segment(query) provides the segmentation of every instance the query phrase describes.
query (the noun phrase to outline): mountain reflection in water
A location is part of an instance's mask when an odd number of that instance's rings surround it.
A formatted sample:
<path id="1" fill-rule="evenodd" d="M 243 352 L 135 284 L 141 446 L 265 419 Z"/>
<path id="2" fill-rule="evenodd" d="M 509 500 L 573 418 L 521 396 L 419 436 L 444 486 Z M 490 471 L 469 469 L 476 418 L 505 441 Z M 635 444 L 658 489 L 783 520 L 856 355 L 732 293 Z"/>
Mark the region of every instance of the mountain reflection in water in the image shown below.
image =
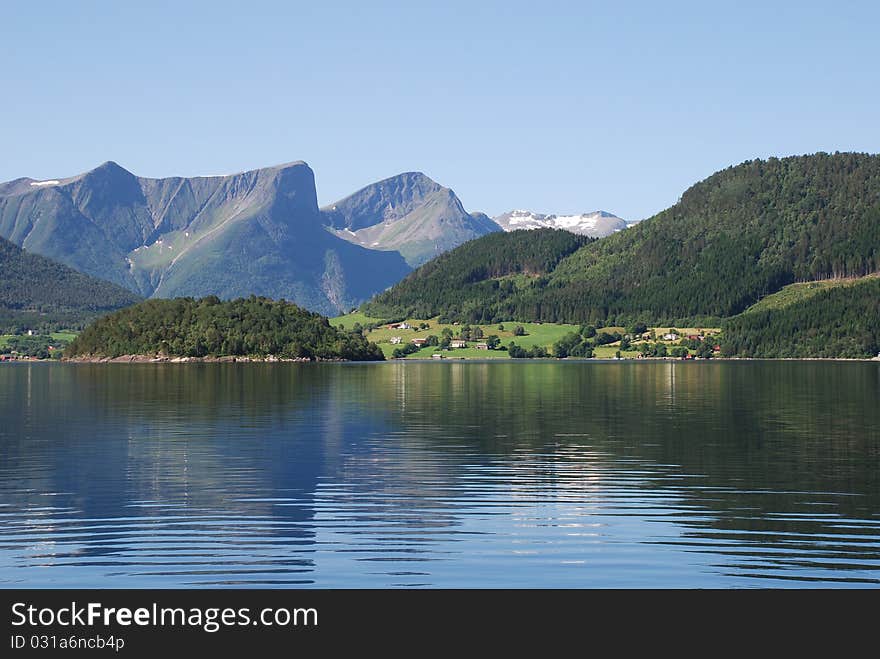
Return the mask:
<path id="1" fill-rule="evenodd" d="M 624 587 L 877 586 L 880 576 L 880 364 L 867 363 L 785 362 L 653 363 L 535 362 L 529 363 L 259 364 L 17 364 L 0 366 L 0 584 L 7 587 L 317 586 L 322 587 Z"/>

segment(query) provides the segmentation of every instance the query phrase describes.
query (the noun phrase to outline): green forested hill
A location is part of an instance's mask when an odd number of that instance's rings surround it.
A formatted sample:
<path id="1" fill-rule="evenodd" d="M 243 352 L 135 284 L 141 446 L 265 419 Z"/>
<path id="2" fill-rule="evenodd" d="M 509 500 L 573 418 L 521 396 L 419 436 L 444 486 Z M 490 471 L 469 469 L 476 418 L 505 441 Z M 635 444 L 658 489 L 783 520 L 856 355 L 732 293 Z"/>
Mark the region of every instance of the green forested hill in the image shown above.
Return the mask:
<path id="1" fill-rule="evenodd" d="M 82 332 L 65 351 L 65 357 L 116 357 L 124 355 L 158 355 L 196 357 L 236 356 L 323 359 L 384 360 L 381 350 L 358 333 L 345 332 L 331 326 L 326 318 L 289 303 L 254 296 L 223 302 L 213 295 L 202 299 L 184 298 L 149 300 L 101 318 Z"/>
<path id="2" fill-rule="evenodd" d="M 742 314 L 729 320 L 724 329 L 724 353 L 728 356 L 755 357 L 840 357 L 855 358 L 874 357 L 880 350 L 880 278 L 872 277 L 844 286 L 828 287 L 779 307 L 767 307 Z"/>
<path id="3" fill-rule="evenodd" d="M 823 154 L 751 161 L 719 172 L 688 189 L 677 204 L 653 217 L 605 239 L 586 244 L 564 258 L 548 274 L 509 286 L 494 285 L 483 310 L 465 304 L 460 286 L 439 287 L 435 277 L 426 276 L 441 260 L 426 264 L 390 290 L 374 298 L 365 309 L 388 316 L 407 313 L 422 299 L 431 311 L 469 321 L 514 319 L 582 323 L 626 324 L 638 321 L 661 324 L 707 323 L 738 314 L 763 297 L 795 281 L 865 275 L 880 269 L 880 156 L 850 153 Z M 490 250 L 490 235 L 440 257 L 447 272 L 467 271 L 466 259 Z"/>
<path id="4" fill-rule="evenodd" d="M 430 318 L 438 315 L 468 322 L 491 322 L 498 316 L 510 318 L 504 308 L 508 300 L 517 296 L 523 289 L 540 288 L 546 281 L 548 276 L 562 259 L 592 240 L 560 230 L 542 229 L 538 230 L 492 233 L 464 244 L 434 259 L 412 273 L 395 286 L 361 307 L 367 315 L 385 318 Z"/>
<path id="5" fill-rule="evenodd" d="M 583 249 L 561 264 L 542 299 L 542 314 L 555 313 L 571 319 L 589 308 L 612 320 L 638 316 L 657 321 L 693 318 L 704 316 L 726 317 L 739 313 L 759 299 L 796 280 L 865 275 L 880 268 L 880 157 L 861 154 L 819 154 L 810 156 L 751 161 L 723 170 L 690 188 L 675 206 L 636 226 Z"/>
<path id="6" fill-rule="evenodd" d="M 789 284 L 778 291 L 763 298 L 742 313 L 749 313 L 774 309 L 781 309 L 790 305 L 804 302 L 818 294 L 831 288 L 850 286 L 865 283 L 866 278 L 843 278 L 819 280 Z M 879 275 L 869 275 L 875 277 Z"/>
<path id="7" fill-rule="evenodd" d="M 62 324 L 69 327 L 81 325 L 99 314 L 133 304 L 138 301 L 140 297 L 116 285 L 89 276 L 41 256 L 27 252 L 5 239 L 0 238 L 0 329 L 8 329 L 19 325 L 34 328 Z"/>

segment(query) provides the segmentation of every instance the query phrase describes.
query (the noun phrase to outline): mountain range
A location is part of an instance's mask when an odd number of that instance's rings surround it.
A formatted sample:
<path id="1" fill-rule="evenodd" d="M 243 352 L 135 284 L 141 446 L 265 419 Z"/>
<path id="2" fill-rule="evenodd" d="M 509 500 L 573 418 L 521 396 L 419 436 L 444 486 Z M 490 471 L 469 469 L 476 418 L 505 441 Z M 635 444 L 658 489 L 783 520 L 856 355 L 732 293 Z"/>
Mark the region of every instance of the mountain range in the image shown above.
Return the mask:
<path id="1" fill-rule="evenodd" d="M 0 235 L 11 240 L 0 243 L 0 306 L 10 313 L 61 311 L 98 313 L 146 297 L 217 295 L 226 299 L 254 294 L 285 298 L 326 314 L 342 312 L 373 296 L 361 309 L 371 318 L 443 317 L 450 321 L 489 322 L 513 320 L 605 324 L 713 324 L 744 316 L 752 305 L 795 283 L 860 278 L 880 271 L 880 156 L 857 153 L 820 154 L 749 161 L 718 172 L 688 189 L 674 206 L 632 226 L 607 212 L 562 217 L 516 210 L 492 220 L 480 213 L 467 213 L 454 193 L 420 173 L 406 173 L 372 184 L 330 206 L 318 208 L 313 171 L 302 161 L 228 176 L 155 179 L 137 177 L 111 161 L 78 177 L 48 180 L 18 179 L 0 185 Z M 729 326 L 742 329 L 735 352 L 747 356 L 762 341 L 760 354 L 795 355 L 801 349 L 790 341 L 801 325 L 811 324 L 809 355 L 864 354 L 877 347 L 880 318 L 872 284 L 818 296 L 786 310 L 786 323 L 771 309 Z M 822 329 L 852 301 L 869 321 L 860 339 Z"/>
<path id="2" fill-rule="evenodd" d="M 32 252 L 53 258 L 82 272 L 120 285 L 145 297 L 197 296 L 215 294 L 225 298 L 254 294 L 290 299 L 314 310 L 331 313 L 348 308 L 401 278 L 410 268 L 399 254 L 369 250 L 339 239 L 326 230 L 317 204 L 313 171 L 304 163 L 298 162 L 226 176 L 151 179 L 137 176 L 109 161 L 91 171 L 75 177 L 42 181 L 20 179 L 0 185 L 0 235 Z"/>
<path id="3" fill-rule="evenodd" d="M 0 236 L 35 254 L 48 257 L 84 273 L 116 284 L 144 297 L 164 297 L 217 295 L 225 299 L 254 294 L 291 300 L 307 308 L 330 315 L 346 311 L 400 280 L 414 267 L 469 240 L 501 229 L 485 214 L 467 212 L 454 192 L 418 172 L 409 172 L 374 183 L 327 207 L 318 208 L 314 174 L 303 161 L 222 176 L 151 178 L 137 176 L 111 161 L 87 172 L 73 177 L 44 180 L 22 178 L 0 184 Z"/>
<path id="4" fill-rule="evenodd" d="M 547 215 L 524 210 L 514 210 L 492 218 L 504 231 L 511 231 L 523 229 L 530 230 L 542 228 L 561 229 L 574 233 L 595 238 L 605 237 L 627 228 L 628 224 L 625 220 L 605 211 L 597 211 L 576 215 Z"/>

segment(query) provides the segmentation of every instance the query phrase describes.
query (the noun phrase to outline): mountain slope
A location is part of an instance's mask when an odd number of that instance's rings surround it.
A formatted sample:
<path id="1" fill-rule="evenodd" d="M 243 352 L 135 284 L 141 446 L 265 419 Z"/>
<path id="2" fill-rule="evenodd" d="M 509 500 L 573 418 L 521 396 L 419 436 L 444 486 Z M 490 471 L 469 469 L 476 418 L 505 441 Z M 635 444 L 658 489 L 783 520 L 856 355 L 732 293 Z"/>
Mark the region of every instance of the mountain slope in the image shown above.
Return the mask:
<path id="1" fill-rule="evenodd" d="M 4 327 L 18 318 L 25 325 L 52 323 L 79 325 L 103 313 L 136 303 L 141 298 L 129 291 L 111 283 L 93 278 L 54 261 L 25 251 L 5 239 L 0 238 L 0 316 Z"/>
<path id="2" fill-rule="evenodd" d="M 540 229 L 531 231 L 497 232 L 468 242 L 420 267 L 396 285 L 362 306 L 362 310 L 370 317 L 431 318 L 437 315 L 467 322 L 490 322 L 498 318 L 509 318 L 505 303 L 524 288 L 543 285 L 558 263 L 591 239 L 564 231 Z"/>
<path id="3" fill-rule="evenodd" d="M 430 259 L 469 240 L 498 230 L 498 226 L 482 213 L 467 213 L 453 191 L 440 185 L 420 172 L 409 172 L 374 183 L 337 202 L 321 209 L 325 223 L 339 237 L 371 249 L 399 251 L 411 266 L 418 266 Z"/>
<path id="4" fill-rule="evenodd" d="M 252 294 L 289 298 L 309 308 L 329 314 L 347 309 L 401 278 L 410 269 L 399 255 L 368 250 L 336 238 L 324 229 L 315 194 L 314 174 L 305 163 L 298 162 L 225 176 L 153 179 L 139 178 L 110 161 L 85 174 L 67 179 L 44 181 L 21 179 L 0 185 L 0 234 L 29 250 L 56 259 L 83 272 L 106 279 L 149 297 L 216 294 L 228 298 Z"/>
<path id="5" fill-rule="evenodd" d="M 605 237 L 621 230 L 626 229 L 628 225 L 626 221 L 610 213 L 599 211 L 577 215 L 564 216 L 540 214 L 525 210 L 514 210 L 496 217 L 492 219 L 506 231 L 543 228 L 562 229 L 581 235 L 597 238 Z"/>
<path id="6" fill-rule="evenodd" d="M 729 320 L 724 327 L 724 353 L 729 356 L 790 358 L 795 357 L 832 357 L 863 358 L 876 356 L 880 350 L 880 278 L 870 277 L 858 281 L 812 291 L 810 295 L 789 301 L 782 307 L 766 307 L 741 314 Z"/>
<path id="7" fill-rule="evenodd" d="M 795 281 L 865 275 L 880 270 L 880 156 L 847 153 L 749 161 L 717 173 L 688 189 L 676 205 L 623 231 L 585 245 L 565 258 L 548 275 L 498 294 L 484 313 L 487 319 L 582 322 L 679 324 L 689 320 L 702 324 L 738 314 L 759 299 Z M 395 305 L 402 309 L 412 300 L 432 292 L 419 289 L 420 275 L 418 270 L 407 278 L 406 296 L 397 303 L 397 287 L 373 300 L 386 306 L 386 317 Z M 468 321 L 453 295 L 448 301 L 434 300 L 431 309 Z"/>
<path id="8" fill-rule="evenodd" d="M 818 280 L 789 284 L 778 291 L 762 298 L 756 303 L 747 308 L 743 313 L 749 313 L 782 309 L 791 305 L 803 303 L 823 291 L 833 288 L 856 285 L 863 283 L 867 277 L 861 278 L 843 278 Z M 875 277 L 878 275 L 870 275 L 868 277 Z"/>
<path id="9" fill-rule="evenodd" d="M 573 304 L 579 309 L 574 315 L 582 318 L 591 311 L 614 321 L 638 318 L 659 321 L 735 315 L 766 295 L 794 281 L 865 275 L 880 269 L 880 157 L 862 154 L 819 154 L 808 156 L 749 161 L 722 171 L 691 187 L 673 207 L 635 226 L 582 249 L 560 265 L 546 291 L 532 296 L 543 301 L 542 314 L 571 317 Z M 523 300 L 523 308 L 530 308 L 529 300 Z"/>

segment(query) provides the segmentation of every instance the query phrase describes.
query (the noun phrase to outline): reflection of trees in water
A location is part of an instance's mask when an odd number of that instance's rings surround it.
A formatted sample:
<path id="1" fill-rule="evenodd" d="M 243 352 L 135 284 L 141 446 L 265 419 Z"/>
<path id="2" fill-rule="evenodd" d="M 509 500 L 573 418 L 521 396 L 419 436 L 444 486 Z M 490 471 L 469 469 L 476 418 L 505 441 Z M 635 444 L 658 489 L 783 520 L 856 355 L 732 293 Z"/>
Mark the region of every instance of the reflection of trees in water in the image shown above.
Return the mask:
<path id="1" fill-rule="evenodd" d="M 880 458 L 880 386 L 876 366 L 865 364 L 767 363 L 727 363 L 608 365 L 568 363 L 532 364 L 468 364 L 380 367 L 385 373 L 407 383 L 405 398 L 391 382 L 375 389 L 386 397 L 384 402 L 369 403 L 398 410 L 391 422 L 407 429 L 406 440 L 429 449 L 464 453 L 473 458 L 510 455 L 524 448 L 551 450 L 570 435 L 612 456 L 641 458 L 655 464 L 680 466 L 686 475 L 702 475 L 709 486 L 746 485 L 751 489 L 803 490 L 858 493 L 870 498 L 864 511 L 877 509 Z"/>
<path id="2" fill-rule="evenodd" d="M 558 362 L 534 364 L 442 364 L 27 365 L 0 369 L 0 442 L 3 452 L 1 492 L 16 513 L 32 510 L 33 536 L 67 543 L 66 549 L 90 560 L 142 552 L 168 556 L 192 551 L 241 552 L 239 560 L 291 572 L 312 567 L 311 550 L 325 524 L 383 540 L 398 532 L 393 550 L 453 533 L 472 504 L 505 490 L 511 501 L 536 494 L 565 503 L 601 502 L 622 475 L 634 474 L 629 483 L 666 493 L 694 512 L 677 519 L 693 542 L 730 539 L 776 547 L 811 547 L 816 535 L 877 537 L 876 523 L 845 532 L 838 519 L 876 520 L 880 504 L 880 418 L 878 370 L 874 364 L 781 363 L 611 364 Z M 851 556 L 852 547 L 830 541 L 827 559 Z M 117 520 L 117 524 L 75 532 L 86 520 Z M 145 551 L 136 545 L 155 528 L 157 546 Z M 48 503 L 44 493 L 62 493 L 50 500 L 64 511 L 38 512 Z"/>
<path id="3" fill-rule="evenodd" d="M 352 440 L 358 429 L 334 423 L 339 414 L 322 412 L 314 403 L 325 399 L 328 372 L 289 365 L 204 365 L 177 367 L 173 365 L 37 365 L 29 369 L 6 369 L 0 373 L 5 394 L 0 400 L 0 410 L 11 422 L 2 433 L 5 478 L 4 499 L 17 513 L 16 523 L 24 523 L 9 540 L 49 537 L 64 542 L 64 550 L 85 561 L 116 555 L 159 556 L 158 565 L 174 556 L 186 562 L 200 552 L 228 553 L 232 549 L 251 554 L 255 563 L 262 552 L 272 552 L 272 572 L 284 565 L 311 565 L 311 559 L 301 553 L 313 542 L 314 490 L 325 458 L 322 438 L 339 445 Z"/>
<path id="4" fill-rule="evenodd" d="M 864 548 L 864 541 L 877 537 L 880 506 L 880 386 L 875 364 L 759 363 L 706 364 L 501 364 L 401 365 L 382 371 L 396 380 L 376 389 L 387 394 L 385 406 L 397 410 L 392 424 L 408 429 L 399 439 L 400 446 L 423 453 L 443 453 L 445 470 L 456 475 L 470 465 L 515 464 L 523 457 L 544 487 L 551 483 L 568 488 L 580 477 L 613 480 L 621 470 L 642 468 L 646 486 L 668 490 L 694 512 L 677 519 L 694 537 L 739 542 L 752 547 L 766 546 L 802 554 L 781 559 L 806 563 L 817 560 L 857 559 L 855 569 L 880 558 L 880 553 Z M 407 457 L 412 480 L 418 484 L 423 456 Z M 573 468 L 573 456 L 591 451 L 591 461 L 580 473 Z M 511 491 L 522 489 L 521 472 L 509 470 L 519 480 L 510 482 Z"/>

